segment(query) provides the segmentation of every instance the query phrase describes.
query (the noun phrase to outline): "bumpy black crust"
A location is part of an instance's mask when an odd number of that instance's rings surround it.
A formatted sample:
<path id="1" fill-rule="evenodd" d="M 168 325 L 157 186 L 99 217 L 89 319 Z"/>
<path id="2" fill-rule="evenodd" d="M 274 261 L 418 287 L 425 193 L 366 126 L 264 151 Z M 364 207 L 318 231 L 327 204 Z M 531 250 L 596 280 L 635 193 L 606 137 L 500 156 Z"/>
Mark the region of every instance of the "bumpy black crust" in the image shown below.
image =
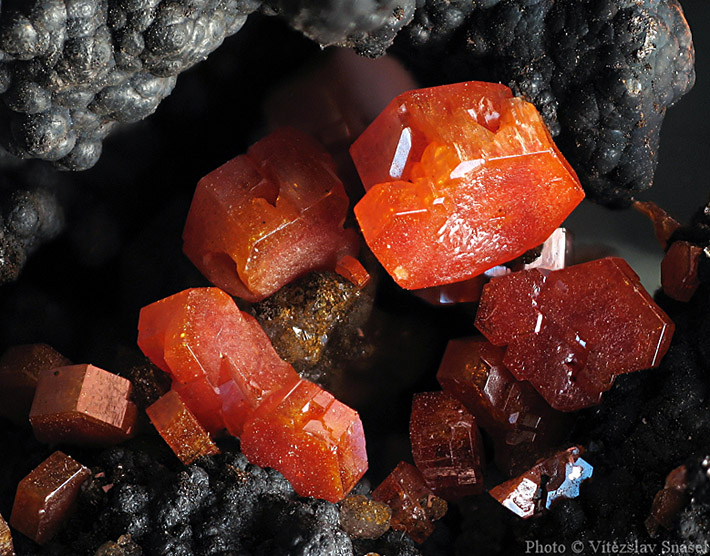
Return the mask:
<path id="1" fill-rule="evenodd" d="M 610 206 L 627 206 L 637 193 L 651 186 L 656 163 L 660 125 L 667 109 L 694 84 L 694 54 L 690 33 L 677 0 L 616 1 L 572 0 L 531 2 L 524 0 L 484 1 L 469 3 L 431 0 L 418 12 L 405 40 L 400 43 L 402 55 L 427 64 L 430 80 L 485 78 L 504 82 L 536 104 L 565 154 L 577 171 L 590 198 Z M 433 56 L 445 61 L 446 73 L 430 74 Z M 426 46 L 427 51 L 412 49 L 419 45 Z"/>
<path id="2" fill-rule="evenodd" d="M 19 156 L 54 161 L 59 167 L 74 170 L 86 169 L 94 165 L 100 156 L 102 141 L 116 124 L 137 121 L 152 113 L 173 88 L 178 74 L 203 59 L 223 42 L 224 38 L 240 29 L 249 13 L 259 6 L 259 0 L 12 0 L 5 2 L 0 13 L 0 79 L 1 90 L 0 126 L 3 143 Z"/>

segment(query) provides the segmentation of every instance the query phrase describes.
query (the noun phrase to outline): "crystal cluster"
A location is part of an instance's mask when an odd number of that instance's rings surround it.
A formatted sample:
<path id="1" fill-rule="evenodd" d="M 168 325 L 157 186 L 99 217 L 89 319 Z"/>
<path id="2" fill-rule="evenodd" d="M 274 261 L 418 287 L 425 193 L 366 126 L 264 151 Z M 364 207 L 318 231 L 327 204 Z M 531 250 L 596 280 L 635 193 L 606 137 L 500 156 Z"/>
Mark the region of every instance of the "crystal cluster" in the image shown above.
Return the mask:
<path id="1" fill-rule="evenodd" d="M 474 416 L 457 400 L 445 392 L 415 393 L 410 420 L 410 436 L 413 457 L 417 468 L 422 474 L 427 485 L 436 495 L 448 500 L 456 500 L 467 495 L 480 493 L 483 489 L 482 464 L 483 456 L 483 444 Z"/>
<path id="2" fill-rule="evenodd" d="M 107 445 L 121 442 L 131 437 L 135 432 L 137 409 L 130 398 L 132 388 L 130 381 L 92 365 L 84 364 L 43 370 L 40 374 L 29 418 L 36 438 L 42 442 L 53 444 L 59 442 L 90 445 Z"/>
<path id="3" fill-rule="evenodd" d="M 607 258 L 551 272 L 536 269 L 517 272 L 492 280 L 484 289 L 475 322 L 477 327 L 493 345 L 506 346 L 503 362 L 517 379 L 529 381 L 553 408 L 564 411 L 572 411 L 599 403 L 602 393 L 610 388 L 616 375 L 657 366 L 669 347 L 674 325 L 643 288 L 637 276 L 624 260 L 616 258 Z"/>
<path id="4" fill-rule="evenodd" d="M 351 153 L 367 193 L 354 209 L 367 244 L 399 286 L 409 289 L 425 288 L 469 279 L 497 265 L 511 260 L 545 241 L 584 196 L 575 173 L 556 148 L 542 120 L 533 105 L 513 96 L 506 86 L 490 83 L 468 82 L 406 92 L 394 99 L 351 147 Z"/>
<path id="5" fill-rule="evenodd" d="M 386 503 L 392 510 L 391 527 L 396 530 L 404 531 L 417 542 L 423 542 L 430 536 L 434 529 L 433 521 L 441 518 L 446 513 L 447 503 L 442 499 L 438 497 L 428 488 L 420 471 L 412 465 L 405 462 L 400 462 L 381 484 L 371 493 L 374 500 Z"/>
<path id="6" fill-rule="evenodd" d="M 573 447 L 542 460 L 526 472 L 495 487 L 488 492 L 503 505 L 521 518 L 530 518 L 542 509 L 549 509 L 556 500 L 564 498 L 574 498 L 578 496 L 581 483 L 592 476 L 593 471 L 591 466 L 581 457 L 581 450 L 577 447 Z"/>
<path id="7" fill-rule="evenodd" d="M 564 415 L 553 410 L 529 383 L 517 380 L 503 365 L 504 348 L 495 346 L 481 337 L 450 340 L 440 365 L 437 378 L 443 389 L 461 402 L 475 417 L 479 425 L 490 434 L 494 443 L 495 460 L 499 468 L 510 475 L 519 473 L 538 459 L 561 438 L 564 420 Z"/>
<path id="8" fill-rule="evenodd" d="M 309 137 L 293 129 L 282 128 L 251 146 L 246 154 L 236 157 L 200 180 L 194 195 L 183 234 L 185 254 L 212 283 L 235 296 L 251 301 L 263 299 L 293 279 L 315 269 L 333 269 L 343 255 L 357 255 L 358 241 L 354 230 L 344 230 L 343 226 L 349 202 L 342 183 L 335 175 L 335 166 L 330 156 Z"/>
<path id="9" fill-rule="evenodd" d="M 358 414 L 315 384 L 300 378 L 291 366 L 278 357 L 265 333 L 254 318 L 240 311 L 232 298 L 217 288 L 192 288 L 144 307 L 140 313 L 138 344 L 145 354 L 159 367 L 170 374 L 173 380 L 172 391 L 147 410 L 156 424 L 156 415 L 166 397 L 170 395 L 170 408 L 159 413 L 170 418 L 164 423 L 155 425 L 160 430 L 172 429 L 178 436 L 182 434 L 175 420 L 189 414 L 176 406 L 181 401 L 207 432 L 216 433 L 225 427 L 231 434 L 241 437 L 242 451 L 252 462 L 279 470 L 288 478 L 298 493 L 335 501 L 341 500 L 354 486 L 367 469 L 364 434 Z M 189 439 L 169 442 L 189 444 Z"/>
<path id="10" fill-rule="evenodd" d="M 58 450 L 44 461 L 19 483 L 15 498 L 10 521 L 11 526 L 39 544 L 44 544 L 55 534 L 66 519 L 81 485 L 91 475 L 90 470 Z"/>

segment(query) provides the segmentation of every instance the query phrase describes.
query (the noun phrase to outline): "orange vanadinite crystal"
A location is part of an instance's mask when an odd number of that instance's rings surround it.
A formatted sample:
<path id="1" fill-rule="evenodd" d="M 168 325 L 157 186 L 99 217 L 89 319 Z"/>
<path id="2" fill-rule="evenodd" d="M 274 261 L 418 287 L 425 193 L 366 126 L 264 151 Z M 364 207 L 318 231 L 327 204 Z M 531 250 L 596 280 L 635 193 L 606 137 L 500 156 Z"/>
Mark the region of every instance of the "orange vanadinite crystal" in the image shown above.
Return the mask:
<path id="1" fill-rule="evenodd" d="M 68 516 L 81 485 L 91 474 L 90 470 L 58 450 L 44 461 L 19 483 L 14 502 L 10 522 L 11 526 L 39 544 L 43 544 L 51 539 Z"/>
<path id="2" fill-rule="evenodd" d="M 245 418 L 269 393 L 297 380 L 298 376 L 291 366 L 279 358 L 266 335 L 253 317 L 241 312 L 232 298 L 219 288 L 192 288 L 144 307 L 140 312 L 138 343 L 143 352 L 157 365 L 172 376 L 175 389 L 181 394 L 184 402 L 211 433 L 225 427 L 226 420 L 231 433 L 239 434 Z"/>
<path id="3" fill-rule="evenodd" d="M 540 116 L 533 105 L 514 97 L 506 86 L 490 83 L 468 82 L 407 92 L 397 97 L 350 148 L 353 159 L 368 192 L 354 209 L 366 240 L 373 252 L 399 285 L 408 289 L 424 288 L 468 279 L 520 255 L 544 241 L 583 198 L 584 194 L 575 173 L 556 148 Z"/>
<path id="4" fill-rule="evenodd" d="M 344 254 L 357 254 L 357 236 L 353 230 L 344 230 L 343 226 L 349 202 L 342 183 L 336 176 L 333 160 L 315 141 L 294 129 L 282 128 L 253 145 L 246 155 L 238 156 L 206 176 L 198 184 L 183 233 L 184 252 L 210 281 L 233 295 L 252 301 L 263 299 L 297 277 L 315 269 L 332 269 Z"/>
<path id="5" fill-rule="evenodd" d="M 219 449 L 212 441 L 209 435 L 190 411 L 175 391 L 173 389 L 145 410 L 148 416 L 158 432 L 170 447 L 183 464 L 188 465 L 200 457 L 219 453 Z"/>
<path id="6" fill-rule="evenodd" d="M 363 428 L 358 414 L 315 384 L 305 380 L 301 380 L 273 394 L 255 411 L 253 416 L 245 425 L 241 440 L 241 448 L 252 463 L 277 469 L 289 480 L 298 494 L 302 496 L 312 496 L 334 502 L 342 500 L 364 474 L 368 466 Z"/>
<path id="7" fill-rule="evenodd" d="M 370 275 L 361 263 L 355 258 L 349 255 L 345 255 L 338 262 L 335 269 L 336 273 L 353 283 L 359 289 L 361 289 L 369 283 Z"/>
<path id="8" fill-rule="evenodd" d="M 134 435 L 138 408 L 130 401 L 131 383 L 126 379 L 92 365 L 83 364 L 44 370 L 40 375 L 29 418 L 36 438 L 42 442 L 50 443 L 65 442 L 72 444 L 97 445 L 111 445 L 125 440 Z"/>

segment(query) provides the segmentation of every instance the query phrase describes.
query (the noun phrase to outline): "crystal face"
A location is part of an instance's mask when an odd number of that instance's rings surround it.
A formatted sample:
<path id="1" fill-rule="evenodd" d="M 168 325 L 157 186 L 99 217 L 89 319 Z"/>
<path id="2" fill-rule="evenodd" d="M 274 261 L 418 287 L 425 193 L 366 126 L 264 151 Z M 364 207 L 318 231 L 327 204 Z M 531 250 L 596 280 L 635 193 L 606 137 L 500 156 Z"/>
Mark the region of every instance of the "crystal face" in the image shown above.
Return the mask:
<path id="1" fill-rule="evenodd" d="M 284 127 L 251 146 L 247 154 L 236 157 L 200 180 L 195 193 L 183 233 L 185 254 L 212 283 L 234 295 L 250 301 L 263 299 L 297 277 L 315 269 L 333 269 L 342 255 L 357 255 L 358 241 L 354 230 L 344 230 L 343 226 L 349 202 L 341 181 L 336 177 L 334 163 L 328 154 L 311 138 L 293 129 Z"/>
<path id="2" fill-rule="evenodd" d="M 449 500 L 456 500 L 467 495 L 480 493 L 483 489 L 482 464 L 483 454 L 483 444 L 474 416 L 457 400 L 445 392 L 415 393 L 410 421 L 410 436 L 414 461 L 424 478 L 427 485 L 436 495 Z"/>
<path id="3" fill-rule="evenodd" d="M 675 325 L 643 288 L 637 276 L 624 260 L 616 258 L 606 258 L 552 272 L 535 269 L 517 272 L 493 280 L 485 287 L 476 318 L 476 326 L 492 344 L 507 346 L 503 362 L 517 379 L 529 381 L 553 408 L 563 411 L 572 411 L 598 403 L 603 392 L 610 388 L 616 375 L 657 366 L 668 349 Z"/>
<path id="4" fill-rule="evenodd" d="M 130 400 L 132 387 L 130 381 L 92 365 L 75 365 L 53 369 L 47 369 L 41 372 L 29 417 L 35 436 L 41 442 L 52 444 L 59 442 L 87 445 L 110 445 L 126 440 L 134 434 L 137 417 L 137 408 Z"/>
<path id="5" fill-rule="evenodd" d="M 556 500 L 565 498 L 570 499 L 578 496 L 581 483 L 592 476 L 593 472 L 592 466 L 580 457 L 582 451 L 577 447 L 571 447 L 539 462 L 528 471 L 491 489 L 489 493 L 505 507 L 521 518 L 529 518 L 545 509 L 549 509 Z"/>
<path id="6" fill-rule="evenodd" d="M 476 418 L 478 424 L 488 432 L 493 439 L 496 463 L 501 470 L 512 476 L 521 472 L 539 459 L 561 438 L 564 427 L 564 415 L 553 410 L 529 383 L 517 380 L 503 365 L 504 348 L 495 346 L 481 337 L 450 340 L 438 371 L 437 378 L 443 389 L 463 403 Z"/>
<path id="7" fill-rule="evenodd" d="M 299 380 L 295 385 L 291 385 L 271 395 L 255 412 L 245 425 L 241 440 L 242 451 L 252 463 L 265 467 L 273 467 L 281 471 L 301 496 L 312 496 L 334 502 L 342 500 L 350 491 L 367 470 L 367 458 L 363 428 L 358 414 L 315 384 L 305 380 Z"/>
<path id="8" fill-rule="evenodd" d="M 44 461 L 19 483 L 15 497 L 10 522 L 11 526 L 39 544 L 44 544 L 54 536 L 67 517 L 76 498 L 81 485 L 91 474 L 90 470 L 58 450 Z"/>
<path id="9" fill-rule="evenodd" d="M 441 518 L 446 513 L 447 505 L 443 499 L 439 498 L 428 488 L 420 471 L 410 463 L 400 462 L 397 466 L 372 493 L 373 499 L 388 504 L 392 511 L 391 527 L 396 530 L 404 531 L 417 542 L 422 543 L 430 536 L 434 529 L 433 521 Z"/>
<path id="10" fill-rule="evenodd" d="M 146 409 L 148 416 L 160 435 L 166 442 L 181 462 L 186 465 L 190 464 L 200 457 L 220 453 L 208 434 L 175 391 L 171 390 Z"/>
<path id="11" fill-rule="evenodd" d="M 664 293 L 673 299 L 683 302 L 689 302 L 700 284 L 698 273 L 699 260 L 702 255 L 703 249 L 684 241 L 676 241 L 669 248 L 661 264 L 661 282 Z"/>
<path id="12" fill-rule="evenodd" d="M 409 289 L 425 288 L 469 279 L 518 256 L 545 241 L 584 196 L 576 175 L 557 149 L 535 107 L 519 98 L 514 98 L 507 87 L 491 83 L 469 82 L 407 92 L 397 97 L 352 145 L 351 154 L 367 192 L 354 210 L 368 245 L 399 286 Z"/>

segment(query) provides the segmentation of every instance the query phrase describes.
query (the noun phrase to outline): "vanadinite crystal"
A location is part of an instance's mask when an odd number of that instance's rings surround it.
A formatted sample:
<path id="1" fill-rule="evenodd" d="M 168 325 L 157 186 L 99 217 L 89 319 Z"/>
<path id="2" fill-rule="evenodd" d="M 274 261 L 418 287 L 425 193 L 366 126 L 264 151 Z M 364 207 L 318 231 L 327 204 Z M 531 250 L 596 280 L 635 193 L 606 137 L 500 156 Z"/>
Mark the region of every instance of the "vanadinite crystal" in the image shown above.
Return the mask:
<path id="1" fill-rule="evenodd" d="M 134 434 L 137 416 L 137 408 L 130 400 L 131 384 L 128 380 L 92 365 L 83 364 L 44 370 L 40 375 L 29 417 L 36 438 L 42 442 L 51 443 L 64 442 L 72 444 L 107 445 L 124 441 Z"/>
<path id="2" fill-rule="evenodd" d="M 40 372 L 47 369 L 69 365 L 70 361 L 47 344 L 30 344 L 11 347 L 5 352 L 0 360 L 0 413 L 10 419 L 17 424 L 26 424 L 37 384 Z"/>
<path id="3" fill-rule="evenodd" d="M 462 402 L 476 418 L 479 425 L 489 432 L 494 441 L 495 459 L 500 469 L 510 475 L 519 473 L 534 463 L 560 439 L 564 422 L 564 415 L 553 410 L 529 383 L 517 380 L 503 365 L 504 348 L 495 346 L 481 337 L 450 340 L 436 377 L 444 390 Z"/>
<path id="4" fill-rule="evenodd" d="M 592 476 L 593 470 L 592 466 L 580 457 L 581 450 L 576 446 L 556 454 L 539 462 L 528 471 L 491 489 L 489 493 L 504 506 L 521 518 L 528 518 L 545 509 L 549 509 L 556 500 L 565 498 L 570 499 L 578 496 L 581 483 Z"/>
<path id="5" fill-rule="evenodd" d="M 349 202 L 342 183 L 335 175 L 335 166 L 330 156 L 311 138 L 293 129 L 284 127 L 251 146 L 247 154 L 236 157 L 200 180 L 193 199 L 183 235 L 185 254 L 212 283 L 232 294 L 250 301 L 262 299 L 297 277 L 315 269 L 332 269 L 344 254 L 356 255 L 358 246 L 357 236 L 353 230 L 344 230 L 343 226 Z"/>
<path id="6" fill-rule="evenodd" d="M 457 400 L 444 392 L 415 393 L 410 421 L 410 437 L 415 464 L 422 474 L 428 487 L 437 495 L 448 500 L 456 500 L 467 495 L 480 493 L 483 489 L 482 464 L 483 454 L 483 443 L 473 415 Z"/>
<path id="7" fill-rule="evenodd" d="M 10 521 L 11 526 L 39 544 L 43 544 L 51 539 L 68 516 L 81 485 L 91 474 L 90 470 L 58 450 L 44 461 L 19 483 L 15 498 Z"/>
<path id="8" fill-rule="evenodd" d="M 424 288 L 469 279 L 497 265 L 511 260 L 543 242 L 583 198 L 584 194 L 575 173 L 556 148 L 540 116 L 533 105 L 513 96 L 506 86 L 490 83 L 469 82 L 407 92 L 395 98 L 351 147 L 351 153 L 367 193 L 354 209 L 366 240 L 375 255 L 399 285 L 408 289 Z"/>
<path id="9" fill-rule="evenodd" d="M 686 491 L 688 486 L 687 479 L 687 469 L 685 465 L 681 465 L 670 472 L 667 477 L 663 488 L 657 492 L 653 500 L 650 515 L 645 521 L 645 525 L 650 535 L 655 537 L 657 533 L 659 525 L 663 527 L 667 530 L 672 530 L 679 513 L 683 510 L 688 501 L 688 495 Z"/>
<path id="10" fill-rule="evenodd" d="M 495 345 L 507 345 L 503 363 L 518 380 L 528 380 L 554 409 L 572 411 L 599 403 L 602 393 L 610 388 L 616 375 L 657 366 L 670 345 L 674 324 L 643 288 L 638 277 L 624 260 L 616 258 L 606 258 L 548 273 L 536 269 L 517 272 L 492 280 L 484 289 L 476 320 L 476 327 Z"/>
<path id="11" fill-rule="evenodd" d="M 410 463 L 400 462 L 397 466 L 372 493 L 373 499 L 388 504 L 392 510 L 391 525 L 393 529 L 404 531 L 417 542 L 422 543 L 430 536 L 434 529 L 433 521 L 441 518 L 446 513 L 447 505 L 445 501 L 437 496 L 428 488 L 420 471 Z"/>
<path id="12" fill-rule="evenodd" d="M 702 255 L 702 248 L 683 241 L 676 241 L 670 247 L 666 253 L 661 265 L 661 282 L 664 293 L 673 299 L 684 302 L 690 301 L 700 284 L 698 273 L 699 260 Z"/>
<path id="13" fill-rule="evenodd" d="M 367 470 L 367 457 L 362 423 L 357 413 L 315 384 L 305 380 L 301 380 L 271 395 L 255 412 L 252 418 L 246 423 L 241 439 L 241 449 L 253 464 L 277 468 L 288 479 L 301 496 L 312 496 L 334 502 L 342 500 L 350 491 Z"/>
<path id="14" fill-rule="evenodd" d="M 197 419 L 190 411 L 175 391 L 170 391 L 146 409 L 148 416 L 158 432 L 170 447 L 181 462 L 188 465 L 200 457 L 219 453 L 219 449 L 212 441 L 206 430 L 202 427 Z"/>

